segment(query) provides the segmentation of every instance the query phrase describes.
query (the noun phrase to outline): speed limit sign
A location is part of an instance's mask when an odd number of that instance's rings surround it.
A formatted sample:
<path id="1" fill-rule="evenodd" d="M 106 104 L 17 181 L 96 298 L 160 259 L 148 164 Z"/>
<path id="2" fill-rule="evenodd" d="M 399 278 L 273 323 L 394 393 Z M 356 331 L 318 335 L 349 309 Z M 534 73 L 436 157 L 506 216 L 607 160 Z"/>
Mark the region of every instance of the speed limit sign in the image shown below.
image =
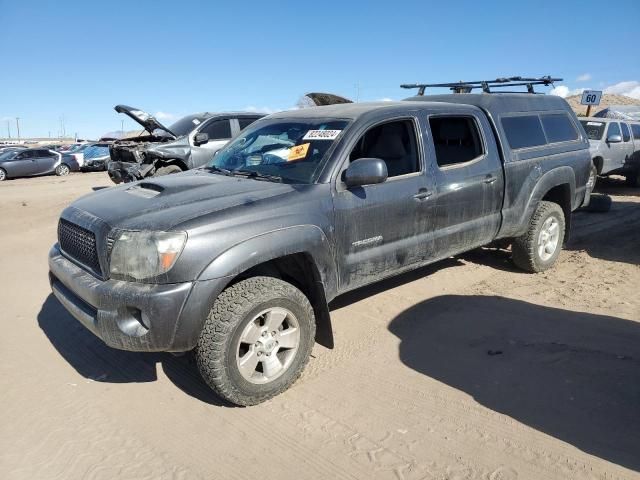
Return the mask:
<path id="1" fill-rule="evenodd" d="M 602 91 L 589 90 L 585 90 L 582 95 L 581 104 L 584 105 L 599 105 L 602 95 Z"/>

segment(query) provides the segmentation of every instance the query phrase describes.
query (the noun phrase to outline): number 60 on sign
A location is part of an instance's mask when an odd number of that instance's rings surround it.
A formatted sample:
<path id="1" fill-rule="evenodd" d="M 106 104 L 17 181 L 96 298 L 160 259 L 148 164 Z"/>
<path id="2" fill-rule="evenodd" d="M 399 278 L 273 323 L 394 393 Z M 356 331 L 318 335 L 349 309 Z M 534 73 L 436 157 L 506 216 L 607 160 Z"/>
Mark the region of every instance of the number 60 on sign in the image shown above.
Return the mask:
<path id="1" fill-rule="evenodd" d="M 585 90 L 582 95 L 581 102 L 582 105 L 599 105 L 601 99 L 602 91 L 589 90 Z"/>

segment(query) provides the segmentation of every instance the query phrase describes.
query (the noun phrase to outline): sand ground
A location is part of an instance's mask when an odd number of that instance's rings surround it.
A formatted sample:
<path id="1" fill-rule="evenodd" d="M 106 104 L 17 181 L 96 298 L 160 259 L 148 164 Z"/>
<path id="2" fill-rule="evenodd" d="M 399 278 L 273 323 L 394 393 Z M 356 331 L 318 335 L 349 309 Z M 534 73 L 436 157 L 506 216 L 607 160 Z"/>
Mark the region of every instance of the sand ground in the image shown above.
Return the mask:
<path id="1" fill-rule="evenodd" d="M 535 276 L 514 270 L 506 252 L 484 248 L 341 297 L 331 304 L 336 346 L 332 351 L 317 345 L 305 374 L 290 391 L 260 406 L 236 409 L 222 404 L 203 383 L 188 357 L 123 352 L 109 349 L 71 318 L 49 293 L 46 254 L 55 241 L 57 216 L 70 201 L 110 182 L 104 173 L 6 181 L 0 190 L 0 479 L 336 479 L 593 479 L 640 478 L 640 193 L 612 180 L 600 187 L 614 196 L 613 210 L 606 214 L 576 213 L 574 239 L 553 270 Z"/>

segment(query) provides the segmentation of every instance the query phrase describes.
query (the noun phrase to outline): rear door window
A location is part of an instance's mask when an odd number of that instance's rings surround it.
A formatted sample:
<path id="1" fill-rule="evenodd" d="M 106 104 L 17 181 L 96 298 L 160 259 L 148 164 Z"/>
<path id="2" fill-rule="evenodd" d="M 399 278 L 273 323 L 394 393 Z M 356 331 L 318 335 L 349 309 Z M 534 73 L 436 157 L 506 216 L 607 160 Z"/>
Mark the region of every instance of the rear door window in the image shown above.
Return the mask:
<path id="1" fill-rule="evenodd" d="M 640 124 L 631 124 L 631 129 L 635 140 L 640 140 Z"/>
<path id="2" fill-rule="evenodd" d="M 433 138 L 436 155 L 437 164 L 441 167 L 469 162 L 481 156 L 484 152 L 483 145 L 477 124 L 472 117 L 458 116 L 460 117 L 443 117 L 438 116 L 428 118 Z"/>
<path id="3" fill-rule="evenodd" d="M 578 132 L 570 118 L 566 113 L 560 113 L 556 114 L 545 114 L 541 115 L 542 125 L 548 142 L 552 143 L 571 141 L 578 139 Z"/>
<path id="4" fill-rule="evenodd" d="M 504 117 L 500 120 L 511 149 L 517 149 L 528 148 L 543 145 L 547 143 L 540 120 L 538 115 L 522 115 L 524 116 Z"/>
<path id="5" fill-rule="evenodd" d="M 622 123 L 619 125 L 621 125 L 623 140 L 625 142 L 629 142 L 631 139 L 631 137 L 629 129 L 627 124 L 626 123 Z"/>

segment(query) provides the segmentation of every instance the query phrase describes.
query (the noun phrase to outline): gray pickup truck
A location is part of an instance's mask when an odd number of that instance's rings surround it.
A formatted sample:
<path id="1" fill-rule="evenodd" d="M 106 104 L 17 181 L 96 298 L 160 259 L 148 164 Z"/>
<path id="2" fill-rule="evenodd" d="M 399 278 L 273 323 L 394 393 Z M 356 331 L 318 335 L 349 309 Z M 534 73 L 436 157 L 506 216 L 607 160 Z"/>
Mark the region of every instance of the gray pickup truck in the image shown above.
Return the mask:
<path id="1" fill-rule="evenodd" d="M 217 394 L 236 405 L 253 405 L 283 392 L 298 378 L 309 358 L 315 338 L 332 347 L 328 302 L 345 292 L 499 240 L 512 243 L 513 263 L 531 273 L 552 267 L 571 230 L 571 213 L 589 199 L 590 145 L 576 117 L 564 100 L 555 96 L 504 93 L 418 96 L 405 101 L 333 105 L 273 114 L 254 123 L 222 149 L 205 168 L 104 189 L 78 199 L 60 214 L 58 240 L 49 253 L 50 282 L 55 295 L 68 311 L 109 346 L 123 350 L 183 352 L 194 350 L 201 375 Z"/>
<path id="2" fill-rule="evenodd" d="M 604 176 L 615 175 L 625 176 L 628 184 L 635 187 L 640 187 L 640 123 L 623 121 L 617 119 L 594 117 L 585 117 L 580 119 L 590 141 L 590 150 L 594 166 L 598 175 Z"/>

